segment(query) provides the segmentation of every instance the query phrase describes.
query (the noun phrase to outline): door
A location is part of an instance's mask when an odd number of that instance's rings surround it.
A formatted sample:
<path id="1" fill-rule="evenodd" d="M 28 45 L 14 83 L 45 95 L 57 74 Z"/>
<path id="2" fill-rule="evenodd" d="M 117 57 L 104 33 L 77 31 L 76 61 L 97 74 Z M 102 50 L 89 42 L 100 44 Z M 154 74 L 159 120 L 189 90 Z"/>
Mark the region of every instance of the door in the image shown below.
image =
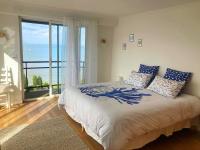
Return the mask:
<path id="1" fill-rule="evenodd" d="M 22 20 L 21 25 L 22 44 L 23 62 L 22 60 L 23 66 L 23 74 L 24 96 L 25 99 L 29 99 L 43 96 L 47 96 L 52 94 L 56 94 L 60 92 L 60 65 L 61 61 L 60 57 L 60 53 L 62 38 L 62 24 L 52 24 L 49 22 L 43 22 L 27 20 Z"/>
<path id="2" fill-rule="evenodd" d="M 28 20 L 22 19 L 21 24 L 21 38 L 23 59 L 22 63 L 23 67 L 23 76 L 24 94 L 24 98 L 27 99 L 35 98 L 43 96 L 47 96 L 53 94 L 59 94 L 61 91 L 61 57 L 62 39 L 63 25 L 49 22 L 44 22 Z M 79 41 L 77 46 L 79 55 L 79 83 L 82 84 L 86 83 L 85 75 L 86 69 L 86 51 L 87 47 L 86 42 L 86 27 L 82 26 L 79 26 L 77 32 Z"/>

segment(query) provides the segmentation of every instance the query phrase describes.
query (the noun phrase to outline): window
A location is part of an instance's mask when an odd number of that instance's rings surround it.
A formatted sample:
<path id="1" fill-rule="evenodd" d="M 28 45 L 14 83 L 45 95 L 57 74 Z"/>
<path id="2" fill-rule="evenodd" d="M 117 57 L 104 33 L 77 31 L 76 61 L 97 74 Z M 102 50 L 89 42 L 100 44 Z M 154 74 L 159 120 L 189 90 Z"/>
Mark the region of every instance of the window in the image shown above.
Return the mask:
<path id="1" fill-rule="evenodd" d="M 23 64 L 24 74 L 23 76 L 25 99 L 30 98 L 34 98 L 36 97 L 49 95 L 50 92 L 49 89 L 52 89 L 52 93 L 55 94 L 60 92 L 60 69 L 61 57 L 60 52 L 62 40 L 62 25 L 56 24 L 49 24 L 49 22 L 41 22 L 25 20 L 22 20 L 21 26 L 22 28 L 22 36 L 23 58 Z M 50 56 L 50 44 L 52 48 L 52 52 Z M 49 37 L 50 33 L 52 38 L 50 42 Z M 51 61 L 52 63 L 51 68 L 50 65 Z M 51 27 L 51 33 L 49 32 Z M 49 75 L 52 71 L 51 76 Z"/>
<path id="2" fill-rule="evenodd" d="M 52 24 L 48 22 L 43 22 L 26 20 L 22 20 L 21 25 L 22 30 L 22 34 L 23 62 L 23 67 L 24 75 L 23 73 L 24 91 L 25 99 L 38 97 L 42 96 L 46 96 L 50 94 L 56 94 L 61 92 L 60 88 L 61 88 L 61 57 L 62 40 L 63 26 L 60 24 Z M 78 28 L 78 36 L 79 40 L 78 44 L 79 56 L 79 83 L 82 84 L 86 83 L 86 46 L 87 48 L 86 41 L 86 27 L 82 26 Z"/>

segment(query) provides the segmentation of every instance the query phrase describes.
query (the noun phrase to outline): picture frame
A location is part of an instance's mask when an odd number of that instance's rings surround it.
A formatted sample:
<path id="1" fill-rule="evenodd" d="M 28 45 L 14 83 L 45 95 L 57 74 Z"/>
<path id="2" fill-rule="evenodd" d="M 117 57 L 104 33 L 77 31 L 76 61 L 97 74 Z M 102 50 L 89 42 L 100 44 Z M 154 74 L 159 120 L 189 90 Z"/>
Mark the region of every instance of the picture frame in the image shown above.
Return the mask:
<path id="1" fill-rule="evenodd" d="M 142 39 L 138 39 L 137 47 L 138 45 L 138 47 L 142 47 L 143 45 L 143 40 Z"/>
<path id="2" fill-rule="evenodd" d="M 135 42 L 134 35 L 135 34 L 129 34 L 129 42 Z"/>

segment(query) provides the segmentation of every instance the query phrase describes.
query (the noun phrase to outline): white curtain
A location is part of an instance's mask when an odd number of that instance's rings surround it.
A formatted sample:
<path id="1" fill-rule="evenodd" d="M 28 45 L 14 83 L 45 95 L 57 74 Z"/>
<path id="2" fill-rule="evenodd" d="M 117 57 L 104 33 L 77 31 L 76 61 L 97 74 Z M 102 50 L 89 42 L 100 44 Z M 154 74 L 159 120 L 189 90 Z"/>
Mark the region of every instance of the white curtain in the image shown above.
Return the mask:
<path id="1" fill-rule="evenodd" d="M 98 53 L 97 42 L 98 39 L 97 34 L 97 25 L 96 21 L 91 21 L 89 22 L 88 22 L 86 30 L 87 31 L 86 34 L 86 83 L 90 84 L 91 83 L 96 83 L 97 81 L 97 57 Z"/>
<path id="2" fill-rule="evenodd" d="M 61 52 L 62 58 L 61 73 L 62 91 L 67 87 L 72 86 L 76 86 L 80 84 L 79 78 L 80 76 L 80 47 L 81 49 L 80 42 L 80 27 L 85 27 L 86 29 L 86 66 L 85 75 L 86 83 L 96 83 L 97 81 L 97 22 L 94 20 L 81 19 L 73 18 L 66 18 L 64 19 L 63 28 L 63 39 Z"/>

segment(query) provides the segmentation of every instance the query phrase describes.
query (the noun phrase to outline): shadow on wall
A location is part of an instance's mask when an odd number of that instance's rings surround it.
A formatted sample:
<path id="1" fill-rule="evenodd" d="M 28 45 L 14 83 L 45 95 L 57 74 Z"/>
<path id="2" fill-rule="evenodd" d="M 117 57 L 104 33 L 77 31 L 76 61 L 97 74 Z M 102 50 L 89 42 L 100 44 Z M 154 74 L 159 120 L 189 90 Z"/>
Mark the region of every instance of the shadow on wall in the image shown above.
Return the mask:
<path id="1" fill-rule="evenodd" d="M 1 68 L 5 67 L 11 70 L 11 72 L 13 76 L 13 86 L 14 84 L 17 88 L 16 87 L 16 92 L 14 92 L 12 102 L 14 104 L 23 102 L 22 101 L 21 92 L 22 92 L 21 88 L 20 79 L 20 66 L 19 61 L 17 56 L 18 48 L 18 40 L 17 42 L 18 37 L 18 33 L 16 33 L 16 31 L 8 27 L 4 27 L 2 30 L 6 35 L 6 40 L 2 41 L 4 42 L 0 42 L 0 50 L 1 48 L 0 57 L 0 66 Z M 1 41 L 1 38 L 0 40 Z"/>

